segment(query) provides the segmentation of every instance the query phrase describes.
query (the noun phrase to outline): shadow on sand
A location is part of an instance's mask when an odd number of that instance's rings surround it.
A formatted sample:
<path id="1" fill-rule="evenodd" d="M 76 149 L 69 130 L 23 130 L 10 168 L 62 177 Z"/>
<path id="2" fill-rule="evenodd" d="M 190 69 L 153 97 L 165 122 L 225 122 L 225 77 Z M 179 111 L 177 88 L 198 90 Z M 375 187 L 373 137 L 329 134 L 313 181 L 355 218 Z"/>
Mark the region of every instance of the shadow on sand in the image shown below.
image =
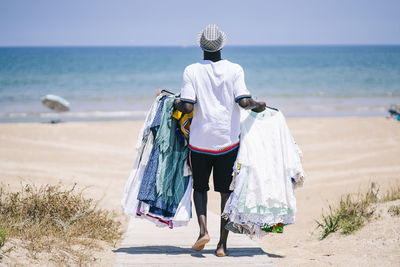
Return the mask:
<path id="1" fill-rule="evenodd" d="M 140 254 L 157 254 L 176 255 L 187 254 L 193 256 L 191 257 L 196 257 L 200 258 L 205 257 L 204 254 L 214 254 L 215 250 L 209 249 L 205 249 L 201 251 L 195 251 L 190 248 L 184 248 L 173 246 L 141 246 L 139 247 L 122 247 L 112 251 L 115 253 Z M 244 247 L 240 248 L 232 248 L 228 249 L 228 256 L 233 257 L 250 257 L 258 255 L 264 255 L 273 258 L 284 258 L 284 256 L 264 252 L 261 248 L 247 248 Z"/>

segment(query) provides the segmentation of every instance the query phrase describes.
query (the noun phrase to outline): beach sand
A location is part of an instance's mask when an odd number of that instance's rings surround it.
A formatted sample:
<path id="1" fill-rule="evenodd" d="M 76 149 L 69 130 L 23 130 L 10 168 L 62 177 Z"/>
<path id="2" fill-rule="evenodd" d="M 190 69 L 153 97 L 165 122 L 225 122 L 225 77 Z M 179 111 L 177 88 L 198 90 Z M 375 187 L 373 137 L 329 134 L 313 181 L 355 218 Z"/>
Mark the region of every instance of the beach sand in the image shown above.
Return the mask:
<path id="1" fill-rule="evenodd" d="M 383 192 L 390 184 L 400 183 L 400 122 L 391 119 L 359 117 L 345 117 L 343 118 L 288 118 L 287 121 L 292 133 L 303 152 L 303 166 L 307 175 L 304 187 L 297 190 L 297 210 L 296 223 L 285 228 L 284 234 L 272 234 L 259 241 L 263 249 L 273 257 L 273 262 L 280 266 L 311 265 L 334 265 L 338 266 L 353 265 L 395 265 L 400 262 L 399 223 L 392 225 L 391 220 L 397 219 L 383 215 L 376 223 L 387 226 L 385 231 L 377 231 L 370 225 L 351 236 L 335 235 L 319 242 L 314 219 L 320 219 L 322 209 L 326 210 L 329 204 L 335 204 L 342 194 L 362 192 L 368 190 L 372 181 L 376 182 Z M 100 207 L 120 211 L 120 200 L 124 186 L 136 157 L 135 143 L 143 121 L 113 121 L 111 122 L 69 122 L 56 124 L 40 123 L 12 123 L 0 124 L 0 182 L 7 185 L 12 189 L 18 189 L 22 183 L 33 183 L 37 185 L 62 183 L 68 187 L 76 183 L 80 189 L 86 187 L 85 195 L 100 201 Z M 219 214 L 219 196 L 213 192 L 209 193 L 209 209 Z M 108 265 L 113 262 L 114 253 L 110 250 L 99 255 L 102 265 Z M 128 217 L 119 215 L 126 228 Z M 193 241 L 198 234 L 193 233 Z"/>

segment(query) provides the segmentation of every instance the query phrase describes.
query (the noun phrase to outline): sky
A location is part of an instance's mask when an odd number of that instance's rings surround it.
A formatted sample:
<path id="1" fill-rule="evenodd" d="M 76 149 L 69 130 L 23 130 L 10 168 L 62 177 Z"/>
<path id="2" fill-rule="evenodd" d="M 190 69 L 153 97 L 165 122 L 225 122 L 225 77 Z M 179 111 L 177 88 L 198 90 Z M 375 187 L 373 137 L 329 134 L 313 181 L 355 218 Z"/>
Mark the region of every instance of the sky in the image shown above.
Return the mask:
<path id="1" fill-rule="evenodd" d="M 297 45 L 400 44 L 400 0 L 229 0 L 204 0 L 200 1 L 186 0 L 154 0 L 148 1 L 122 0 L 0 0 L 0 46 L 141 46 L 145 45 L 160 46 L 188 46 L 195 45 L 197 33 L 208 24 L 217 24 L 228 36 L 228 45 Z"/>

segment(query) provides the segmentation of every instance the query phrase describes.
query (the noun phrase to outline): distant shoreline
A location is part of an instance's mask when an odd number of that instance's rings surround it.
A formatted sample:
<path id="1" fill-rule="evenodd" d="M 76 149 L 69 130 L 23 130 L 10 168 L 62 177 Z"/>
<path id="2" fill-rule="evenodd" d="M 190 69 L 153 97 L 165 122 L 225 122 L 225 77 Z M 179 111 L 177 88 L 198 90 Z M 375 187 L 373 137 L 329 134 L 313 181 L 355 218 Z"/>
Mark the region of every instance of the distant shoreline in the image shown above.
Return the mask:
<path id="1" fill-rule="evenodd" d="M 194 48 L 198 49 L 198 46 L 194 45 L 132 45 L 84 45 L 80 44 L 52 45 L 33 45 L 0 45 L 0 49 L 5 48 L 109 48 L 146 48 Z M 399 47 L 400 44 L 270 44 L 242 45 L 235 45 L 229 44 L 224 50 L 231 47 L 235 48 L 239 47 Z"/>
<path id="2" fill-rule="evenodd" d="M 52 117 L 46 118 L 40 117 L 42 118 L 9 118 L 11 119 L 0 118 L 0 124 L 6 124 L 31 123 L 35 124 L 40 123 L 51 124 L 51 121 L 60 120 L 60 121 L 56 123 L 73 123 L 77 122 L 81 123 L 102 122 L 137 122 L 144 121 L 146 117 L 118 117 L 112 118 L 108 117 L 88 118 Z M 388 115 L 345 115 L 339 116 L 334 114 L 330 114 L 321 116 L 316 114 L 317 115 L 297 115 L 285 116 L 286 118 L 295 119 L 309 119 L 320 118 L 335 119 L 358 118 L 386 118 Z"/>

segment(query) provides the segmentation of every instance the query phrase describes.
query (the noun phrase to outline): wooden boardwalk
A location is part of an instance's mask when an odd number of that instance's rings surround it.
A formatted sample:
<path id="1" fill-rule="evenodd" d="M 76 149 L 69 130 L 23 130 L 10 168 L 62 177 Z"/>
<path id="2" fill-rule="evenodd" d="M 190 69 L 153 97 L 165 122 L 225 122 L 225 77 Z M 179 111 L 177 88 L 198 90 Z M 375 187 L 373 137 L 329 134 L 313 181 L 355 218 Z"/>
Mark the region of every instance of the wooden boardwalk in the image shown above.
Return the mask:
<path id="1" fill-rule="evenodd" d="M 172 229 L 166 228 L 158 228 L 152 223 L 146 220 L 136 219 L 131 219 L 127 231 L 119 248 L 114 251 L 117 254 L 116 259 L 115 266 L 144 266 L 149 267 L 158 266 L 167 267 L 171 266 L 188 267 L 203 266 L 201 267 L 226 266 L 232 267 L 241 266 L 249 266 L 253 267 L 264 266 L 273 266 L 271 259 L 268 256 L 254 241 L 243 235 L 230 233 L 228 240 L 228 251 L 229 255 L 226 257 L 216 257 L 214 254 L 219 237 L 219 216 L 209 211 L 208 212 L 208 224 L 211 241 L 206 245 L 205 249 L 199 252 L 192 250 L 191 247 L 198 235 L 198 227 L 194 212 L 188 227 L 180 227 Z"/>

